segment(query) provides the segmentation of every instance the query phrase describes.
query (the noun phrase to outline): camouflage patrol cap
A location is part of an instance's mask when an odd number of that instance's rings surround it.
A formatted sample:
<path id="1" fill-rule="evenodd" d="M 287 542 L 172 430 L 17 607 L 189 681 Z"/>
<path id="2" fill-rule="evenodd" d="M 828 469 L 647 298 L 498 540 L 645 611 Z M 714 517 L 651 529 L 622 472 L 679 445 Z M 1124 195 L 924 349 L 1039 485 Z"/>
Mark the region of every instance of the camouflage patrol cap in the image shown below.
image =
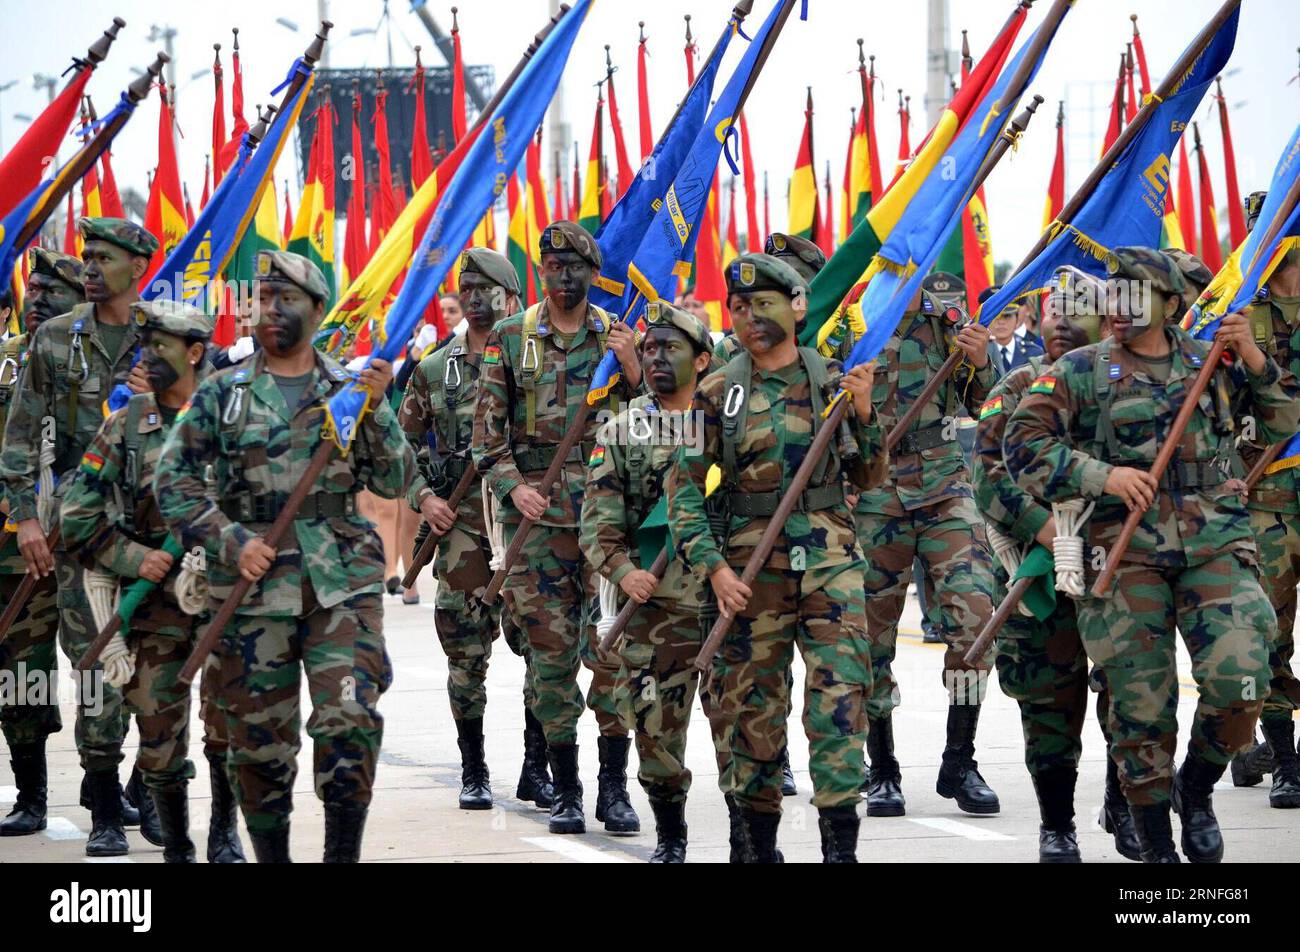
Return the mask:
<path id="1" fill-rule="evenodd" d="M 1186 283 L 1181 270 L 1172 258 L 1160 251 L 1153 248 L 1134 246 L 1115 248 L 1106 258 L 1107 277 L 1111 279 L 1131 279 L 1149 281 L 1153 287 L 1165 293 L 1183 295 L 1186 291 Z"/>
<path id="2" fill-rule="evenodd" d="M 1185 280 L 1198 289 L 1204 289 L 1213 279 L 1214 275 L 1202 259 L 1193 254 L 1182 249 L 1169 248 L 1164 250 L 1164 254 L 1173 260 L 1180 270 Z"/>
<path id="3" fill-rule="evenodd" d="M 826 264 L 827 259 L 823 252 L 814 242 L 801 237 L 778 232 L 767 236 L 764 246 L 764 253 L 773 257 L 787 261 L 806 281 L 810 281 Z"/>
<path id="4" fill-rule="evenodd" d="M 950 303 L 956 300 L 964 299 L 966 294 L 966 287 L 964 281 L 959 277 L 947 272 L 938 271 L 932 273 L 925 278 L 921 285 L 922 290 L 928 292 L 946 303 Z"/>
<path id="5" fill-rule="evenodd" d="M 776 290 L 792 298 L 807 291 L 807 282 L 792 266 L 782 259 L 766 254 L 749 253 L 733 259 L 726 269 L 727 294 L 750 293 L 766 290 Z"/>
<path id="6" fill-rule="evenodd" d="M 135 325 L 142 329 L 149 328 L 187 339 L 209 341 L 214 330 L 216 319 L 189 305 L 164 298 L 160 298 L 149 301 L 136 301 L 130 307 Z"/>
<path id="7" fill-rule="evenodd" d="M 32 274 L 40 274 L 50 277 L 63 283 L 84 296 L 84 284 L 82 276 L 82 263 L 78 258 L 40 247 L 32 247 L 29 254 L 30 270 Z"/>
<path id="8" fill-rule="evenodd" d="M 514 267 L 504 255 L 488 248 L 466 248 L 462 253 L 460 261 L 460 274 L 473 273 L 480 274 L 502 288 L 509 294 L 517 296 L 521 293 L 518 274 Z"/>
<path id="9" fill-rule="evenodd" d="M 539 252 L 543 254 L 573 251 L 599 270 L 602 264 L 601 252 L 594 238 L 581 226 L 574 221 L 560 220 L 551 223 L 543 231 L 539 240 Z"/>
<path id="10" fill-rule="evenodd" d="M 1050 279 L 1048 299 L 1061 298 L 1062 306 L 1067 299 L 1076 313 L 1098 316 L 1105 311 L 1106 288 L 1103 282 L 1075 267 L 1066 265 L 1058 267 L 1053 273 Z"/>
<path id="11" fill-rule="evenodd" d="M 119 246 L 134 255 L 147 258 L 151 257 L 159 246 L 159 241 L 142 226 L 121 218 L 99 217 L 85 217 L 78 220 L 78 229 L 84 241 L 100 240 Z"/>
<path id="12" fill-rule="evenodd" d="M 644 317 L 648 329 L 657 326 L 671 326 L 682 332 L 692 343 L 699 352 L 712 352 L 712 338 L 708 327 L 693 314 L 664 300 L 647 302 Z"/>
<path id="13" fill-rule="evenodd" d="M 302 255 L 281 251 L 263 250 L 258 252 L 256 260 L 256 276 L 258 280 L 273 283 L 288 283 L 296 286 L 318 302 L 326 301 L 329 296 L 329 288 L 325 278 L 318 266 Z"/>
<path id="14" fill-rule="evenodd" d="M 1268 192 L 1264 191 L 1257 191 L 1249 194 L 1243 201 L 1247 231 L 1250 232 L 1254 227 L 1262 211 Z"/>

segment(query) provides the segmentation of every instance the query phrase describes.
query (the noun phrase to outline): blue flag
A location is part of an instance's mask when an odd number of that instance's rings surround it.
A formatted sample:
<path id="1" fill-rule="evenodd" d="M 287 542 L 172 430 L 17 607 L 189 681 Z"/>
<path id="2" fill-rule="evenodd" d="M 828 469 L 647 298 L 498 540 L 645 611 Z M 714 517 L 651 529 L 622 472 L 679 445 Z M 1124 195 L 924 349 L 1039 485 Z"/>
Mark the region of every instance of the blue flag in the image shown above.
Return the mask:
<path id="1" fill-rule="evenodd" d="M 1240 12 L 1239 6 L 1220 28 L 1169 97 L 1155 106 L 1153 113 L 1110 168 L 1070 223 L 1053 222 L 1049 230 L 1054 238 L 1032 262 L 1014 275 L 980 307 L 980 321 L 986 324 L 1012 302 L 1026 294 L 1046 287 L 1055 268 L 1068 265 L 1105 280 L 1105 259 L 1112 248 L 1130 246 L 1157 247 L 1161 236 L 1165 198 L 1170 182 L 1170 155 L 1214 78 L 1221 73 L 1233 50 Z"/>
<path id="2" fill-rule="evenodd" d="M 590 9 L 593 0 L 579 0 L 551 32 L 491 116 L 483 133 L 477 138 L 439 202 L 432 219 L 410 265 L 402 289 L 380 325 L 373 327 L 377 346 L 369 359 L 395 360 L 438 289 L 490 205 L 504 190 L 510 174 L 517 168 L 551 101 L 572 47 Z M 367 389 L 355 382 L 332 398 L 325 412 L 332 436 L 344 454 L 348 451 L 369 397 Z"/>

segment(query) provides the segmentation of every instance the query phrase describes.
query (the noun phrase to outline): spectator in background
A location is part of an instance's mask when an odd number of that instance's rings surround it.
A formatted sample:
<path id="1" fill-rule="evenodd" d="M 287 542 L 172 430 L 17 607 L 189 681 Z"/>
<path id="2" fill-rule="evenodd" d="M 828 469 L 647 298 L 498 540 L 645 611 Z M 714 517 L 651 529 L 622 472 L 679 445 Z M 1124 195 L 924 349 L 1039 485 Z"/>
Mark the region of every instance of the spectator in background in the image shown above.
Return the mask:
<path id="1" fill-rule="evenodd" d="M 1020 336 L 1019 332 L 1024 326 L 1023 321 L 1026 310 L 1026 304 L 1010 303 L 989 321 L 990 339 L 988 346 L 988 353 L 999 379 L 1011 371 L 1027 364 L 1031 357 L 1043 355 L 1043 349 L 1035 337 Z M 994 285 L 980 294 L 981 306 L 1000 289 Z M 1031 301 L 1036 309 L 1037 297 L 1032 297 Z"/>
<path id="2" fill-rule="evenodd" d="M 695 285 L 690 285 L 675 299 L 675 305 L 684 309 L 703 322 L 707 328 L 712 325 L 707 309 L 704 304 L 696 295 Z"/>

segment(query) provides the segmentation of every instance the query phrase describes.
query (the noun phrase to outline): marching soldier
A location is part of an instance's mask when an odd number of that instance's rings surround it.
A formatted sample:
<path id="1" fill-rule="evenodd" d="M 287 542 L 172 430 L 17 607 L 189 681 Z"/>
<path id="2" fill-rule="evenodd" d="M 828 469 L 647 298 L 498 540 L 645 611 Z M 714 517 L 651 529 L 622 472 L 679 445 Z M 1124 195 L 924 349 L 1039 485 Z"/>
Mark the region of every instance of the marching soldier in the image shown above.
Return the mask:
<path id="1" fill-rule="evenodd" d="M 791 656 L 797 643 L 806 667 L 804 719 L 824 860 L 855 863 L 859 821 L 856 813 L 871 676 L 861 586 L 864 563 L 843 489 L 845 477 L 862 489 L 878 484 L 884 475 L 883 436 L 871 405 L 872 370 L 864 365 L 841 377 L 839 364 L 796 344 L 796 304 L 807 292 L 800 274 L 769 255 L 748 254 L 735 259 L 726 272 L 738 337 L 747 350 L 700 384 L 692 409 L 703 431 L 699 453 L 680 452 L 667 478 L 668 510 L 674 541 L 693 570 L 707 575 L 722 610 L 736 615 L 734 627 L 715 661 L 709 692 L 731 729 L 731 791 L 739 806 L 749 861 L 779 862 L 776 840 L 781 813 L 780 751 L 785 747 Z M 826 458 L 818 467 L 753 588 L 742 583 L 739 574 L 809 447 L 829 401 L 841 386 L 853 396 L 852 410 Z M 730 537 L 721 548 L 714 538 L 704 504 L 708 469 L 719 461 L 730 515 Z"/>
<path id="2" fill-rule="evenodd" d="M 598 658 L 589 602 L 595 591 L 592 567 L 583 557 L 578 541 L 578 520 L 586 479 L 586 463 L 594 444 L 598 422 L 593 413 L 586 433 L 565 464 L 548 500 L 533 489 L 554 458 L 555 450 L 586 394 L 607 345 L 618 356 L 623 376 L 611 399 L 627 398 L 641 382 L 634 332 L 614 316 L 588 302 L 587 293 L 602 261 L 596 241 L 576 223 L 560 220 L 545 228 L 539 240 L 544 300 L 498 324 L 488 339 L 482 362 L 482 396 L 474 425 L 473 460 L 487 481 L 508 543 L 523 516 L 537 522 L 501 590 L 513 622 L 525 633 L 530 651 L 535 713 L 544 730 L 555 790 L 549 827 L 551 833 L 585 833 L 581 783 L 578 777 L 576 727 L 584 705 L 577 681 L 580 660 L 593 670 L 588 702 L 597 717 L 600 767 L 596 818 L 611 832 L 637 832 L 641 826 L 626 792 L 626 766 L 630 741 L 616 694 L 617 660 Z"/>
<path id="3" fill-rule="evenodd" d="M 46 829 L 47 777 L 45 748 L 47 736 L 63 728 L 56 697 L 51 691 L 44 704 L 11 704 L 0 706 L 0 717 L 18 792 L 12 811 L 0 823 L 0 836 L 28 835 Z M 77 258 L 34 247 L 30 253 L 31 270 L 24 297 L 21 325 L 24 332 L 0 343 L 0 437 L 4 431 L 7 411 L 17 391 L 19 375 L 26 364 L 32 335 L 41 323 L 69 311 L 85 300 L 81 263 Z M 0 646 L 0 668 L 22 683 L 30 672 L 43 672 L 48 686 L 53 688 L 57 680 L 56 636 L 58 628 L 55 575 L 43 577 Z M 9 604 L 28 569 L 18 548 L 15 533 L 7 528 L 0 539 L 0 603 Z M 8 506 L 0 486 L 0 507 L 8 517 Z"/>
<path id="4" fill-rule="evenodd" d="M 699 674 L 692 664 L 705 636 L 703 621 L 707 616 L 703 580 L 674 558 L 660 581 L 647 570 L 650 563 L 638 550 L 636 532 L 663 497 L 665 477 L 680 446 L 690 452 L 696 430 L 689 413 L 698 378 L 711 366 L 711 338 L 707 326 L 689 312 L 663 302 L 649 302 L 645 316 L 647 329 L 641 343 L 642 376 L 650 392 L 637 398 L 602 431 L 591 458 L 581 522 L 581 541 L 584 554 L 601 577 L 601 586 L 614 586 L 639 605 L 619 640 L 620 682 L 629 693 L 640 767 L 638 777 L 655 813 L 657 840 L 651 863 L 684 863 L 687 844 L 686 801 L 692 774 L 685 766 L 687 730 Z M 725 775 L 729 757 L 721 757 L 720 778 Z"/>
<path id="5" fill-rule="evenodd" d="M 1040 808 L 1040 863 L 1081 862 L 1074 822 L 1074 797 L 1088 694 L 1088 660 L 1079 634 L 1073 598 L 1058 593 L 1052 614 L 1044 620 L 1014 612 L 998 635 L 996 661 L 1000 689 L 1019 703 L 1026 761 Z M 1033 356 L 998 382 L 980 411 L 973 476 L 975 499 L 993 537 L 996 531 L 1012 545 L 1031 547 L 1037 542 L 1050 550 L 1059 531 L 1051 510 L 1015 484 L 1007 474 L 1002 452 L 1004 427 L 1031 384 L 1047 367 L 1071 350 L 1099 342 L 1105 285 L 1072 267 L 1062 267 L 1052 276 L 1052 292 L 1044 303 L 1041 324 L 1046 353 Z M 1108 754 L 1103 819 L 1106 830 L 1113 833 L 1118 851 L 1132 861 L 1140 858 L 1131 818 L 1118 781 L 1118 767 Z M 1109 698 L 1104 688 L 1100 691 L 1096 711 L 1103 735 L 1109 740 Z"/>
<path id="6" fill-rule="evenodd" d="M 407 499 L 423 516 L 430 528 L 443 536 L 436 553 L 435 572 L 438 579 L 435 627 L 449 666 L 448 692 L 462 756 L 462 787 L 458 802 L 462 809 L 490 809 L 492 801 L 488 770 L 484 757 L 483 718 L 487 695 L 485 681 L 493 642 L 500 631 L 501 611 L 497 605 L 487 606 L 480 599 L 491 578 L 492 553 L 479 481 L 475 480 L 455 512 L 445 502 L 471 462 L 470 450 L 484 346 L 495 323 L 518 309 L 520 287 L 516 271 L 505 257 L 488 249 L 469 248 L 461 256 L 458 299 L 468 324 L 466 330 L 419 362 L 407 388 L 398 417 L 419 462 Z M 516 796 L 546 809 L 552 805 L 552 791 L 546 765 L 546 746 L 541 724 L 534 715 L 531 677 L 525 676 L 525 759 Z M 513 624 L 506 627 L 507 643 L 513 652 L 528 657 L 527 645 Z"/>
<path id="7" fill-rule="evenodd" d="M 987 349 L 988 329 L 977 322 L 961 323 L 965 314 L 959 306 L 945 306 L 938 294 L 921 289 L 877 359 L 874 402 L 887 434 L 955 348 L 963 354 L 962 362 L 923 409 L 891 454 L 889 477 L 885 485 L 859 495 L 855 510 L 859 541 L 870 556 L 865 581 L 874 684 L 868 708 L 871 720 L 868 742 L 870 771 L 866 778 L 867 816 L 903 816 L 905 809 L 899 764 L 894 751 L 892 713 L 901 701 L 893 671 L 898 625 L 916 560 L 926 573 L 918 584 L 947 644 L 942 674 L 949 696 L 945 748 L 935 790 L 971 814 L 994 814 L 1001 808 L 997 795 L 980 776 L 973 753 L 987 668 L 984 660 L 972 672 L 962 658 L 992 614 L 992 568 L 982 523 L 974 503 L 965 453 L 959 441 L 959 414 L 963 409 L 976 417 L 996 379 Z"/>
<path id="8" fill-rule="evenodd" d="M 103 405 L 114 386 L 127 380 L 138 337 L 128 309 L 138 298 L 137 288 L 158 241 L 138 224 L 116 218 L 83 218 L 77 223 L 84 242 L 82 278 L 87 302 L 60 316 L 45 320 L 32 336 L 26 365 L 10 407 L 0 459 L 0 478 L 4 481 L 11 519 L 17 526 L 17 544 L 28 570 L 43 578 L 53 573 L 57 578 L 60 644 L 75 665 L 96 633 L 84 592 L 81 566 L 61 542 L 51 552 L 45 533 L 57 515 L 57 501 L 103 419 Z M 122 855 L 127 849 L 117 765 L 123 760 L 122 745 L 126 730 L 121 692 L 97 679 L 95 697 L 83 697 L 77 708 L 75 735 L 85 780 L 83 791 L 92 813 L 92 830 L 85 849 L 88 856 Z M 149 796 L 139 795 L 135 804 L 147 826 L 156 824 Z M 160 846 L 162 841 L 150 831 L 148 839 Z"/>
<path id="9" fill-rule="evenodd" d="M 1239 481 L 1231 480 L 1236 429 L 1229 395 L 1236 389 L 1240 408 L 1254 417 L 1259 437 L 1268 444 L 1284 439 L 1300 428 L 1300 380 L 1257 347 L 1247 318 L 1228 314 L 1217 333 L 1237 356 L 1232 368 L 1219 371 L 1192 416 L 1176 458 L 1158 484 L 1148 471 L 1189 385 L 1198 374 L 1209 347 L 1178 327 L 1186 284 L 1173 260 L 1150 248 L 1119 248 L 1108 258 L 1108 308 L 1112 339 L 1069 353 L 1035 380 L 1005 428 L 1004 456 L 1008 471 L 1020 486 L 1044 501 L 1095 500 L 1084 551 L 1113 546 L 1130 509 L 1145 511 L 1107 597 L 1084 597 L 1076 604 L 1080 632 L 1090 658 L 1103 670 L 1110 692 L 1111 755 L 1119 761 L 1120 777 L 1145 862 L 1178 862 L 1170 822 L 1171 802 L 1182 818 L 1182 851 L 1192 862 L 1219 862 L 1224 844 L 1212 806 L 1211 791 L 1233 755 L 1250 741 L 1269 674 L 1267 642 L 1277 619 L 1257 579 L 1257 551 Z M 1174 648 L 1175 622 L 1191 656 L 1199 697 L 1188 752 L 1175 776 L 1177 685 Z"/>
<path id="10" fill-rule="evenodd" d="M 290 813 L 300 739 L 299 682 L 305 672 L 313 710 L 306 729 L 314 744 L 315 790 L 325 809 L 325 862 L 357 862 L 384 730 L 377 703 L 393 679 L 382 630 L 383 553 L 374 527 L 357 512 L 357 495 L 363 488 L 390 499 L 406 492 L 415 461 L 384 395 L 392 368 L 376 360 L 359 377 L 372 396 L 347 457 L 335 455 L 318 478 L 278 552 L 262 539 L 323 439 L 322 406 L 351 381 L 346 371 L 310 345 L 330 290 L 318 267 L 298 254 L 263 251 L 257 256 L 256 300 L 258 351 L 250 360 L 205 379 L 166 439 L 154 483 L 160 512 L 187 552 L 200 545 L 206 551 L 210 606 L 219 607 L 240 575 L 254 584 L 217 646 L 217 697 L 228 724 L 228 768 L 259 862 L 288 862 Z M 210 496 L 204 480 L 209 471 L 214 485 Z"/>
<path id="11" fill-rule="evenodd" d="M 177 678 L 199 634 L 197 613 L 206 607 L 202 598 L 183 606 L 175 556 L 161 548 L 168 534 L 153 493 L 153 479 L 166 434 L 195 391 L 214 321 L 190 306 L 161 299 L 132 305 L 134 321 L 142 336 L 144 366 L 153 391 L 132 396 L 124 408 L 108 416 L 83 456 L 80 470 L 62 498 L 61 525 L 67 548 L 84 562 L 88 587 L 94 571 L 104 571 L 125 589 L 137 578 L 157 584 L 131 616 L 129 635 L 117 634 L 100 655 L 107 683 L 124 691 L 125 706 L 136 714 L 140 737 L 137 765 L 154 801 L 161 827 L 165 863 L 193 863 L 196 853 L 189 835 L 187 788 L 196 771 L 187 756 L 191 690 Z M 226 771 L 226 725 L 211 696 L 211 664 L 204 672 L 201 691 L 205 757 L 209 761 L 212 795 L 207 854 L 209 862 L 236 863 L 245 861 L 237 833 L 236 808 Z M 182 574 L 191 587 L 202 576 L 187 568 Z"/>
<path id="12" fill-rule="evenodd" d="M 1300 707 L 1300 683 L 1292 669 L 1297 584 L 1300 580 L 1300 470 L 1286 461 L 1271 465 L 1252 491 L 1248 506 L 1259 551 L 1260 575 L 1279 621 L 1269 643 L 1269 662 L 1272 673 L 1260 720 L 1266 743 L 1234 758 L 1232 773 L 1234 785 L 1259 784 L 1265 772 L 1273 773 L 1269 804 L 1276 808 L 1300 808 L 1300 758 L 1296 750 L 1294 711 Z M 1244 312 L 1256 344 L 1281 366 L 1300 375 L 1300 250 L 1291 249 L 1274 271 L 1255 302 Z M 1257 434 L 1244 434 L 1241 446 L 1245 466 L 1252 467 L 1268 444 Z M 1267 193 L 1257 192 L 1246 199 L 1248 226 L 1253 229 Z"/>

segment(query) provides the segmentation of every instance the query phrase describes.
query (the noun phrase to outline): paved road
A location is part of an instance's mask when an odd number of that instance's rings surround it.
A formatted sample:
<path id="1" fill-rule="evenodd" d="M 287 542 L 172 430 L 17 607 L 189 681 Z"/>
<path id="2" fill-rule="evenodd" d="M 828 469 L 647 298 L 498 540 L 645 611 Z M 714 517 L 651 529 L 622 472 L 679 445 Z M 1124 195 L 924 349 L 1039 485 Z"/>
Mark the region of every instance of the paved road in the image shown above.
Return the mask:
<path id="1" fill-rule="evenodd" d="M 426 591 L 425 605 L 405 606 L 395 596 L 386 599 L 389 644 L 396 682 L 381 704 L 387 727 L 376 794 L 365 835 L 364 861 L 641 862 L 653 851 L 653 819 L 638 783 L 629 785 L 644 828 L 640 835 L 613 836 L 593 820 L 597 764 L 594 721 L 588 713 L 580 723 L 581 758 L 589 831 L 585 836 L 550 836 L 545 813 L 512 798 L 522 752 L 522 664 L 500 641 L 491 665 L 485 730 L 496 805 L 492 811 L 470 812 L 458 810 L 459 760 L 446 694 L 446 665 L 433 633 L 431 599 Z M 1035 862 L 1038 819 L 1014 703 L 992 686 L 980 726 L 977 753 L 982 773 L 1002 799 L 1000 816 L 968 817 L 933 791 L 943 740 L 946 697 L 940 676 L 942 648 L 921 643 L 916 602 L 909 598 L 896 670 L 904 698 L 894 726 L 908 809 L 906 818 L 863 819 L 858 857 L 865 862 Z M 40 836 L 0 839 L 0 861 L 85 862 L 83 850 L 90 815 L 76 804 L 80 775 L 72 735 L 72 710 L 65 705 L 63 731 L 50 742 L 50 828 Z M 1300 811 L 1270 810 L 1265 786 L 1237 790 L 1225 781 L 1216 793 L 1216 809 L 1225 830 L 1228 861 L 1294 861 L 1300 854 Z M 726 862 L 727 823 L 706 725 L 696 706 L 687 755 L 695 784 L 688 809 L 691 862 Z M 1124 862 L 1095 822 L 1104 784 L 1104 747 L 1095 719 L 1088 721 L 1077 803 L 1081 846 L 1086 862 Z M 791 751 L 800 795 L 786 799 L 779 840 L 789 863 L 821 860 L 802 725 L 792 723 Z M 297 785 L 291 850 L 300 862 L 319 858 L 323 831 L 322 810 L 311 789 L 309 748 Z M 190 788 L 195 835 L 202 855 L 209 796 L 206 767 L 196 743 L 190 754 L 204 770 Z M 1184 748 L 1195 698 L 1186 658 L 1180 648 L 1182 693 L 1179 714 Z M 111 862 L 161 862 L 161 851 L 130 832 L 132 854 Z M 0 764 L 0 808 L 6 813 L 16 791 L 6 757 Z M 802 701 L 796 684 L 796 711 Z"/>

